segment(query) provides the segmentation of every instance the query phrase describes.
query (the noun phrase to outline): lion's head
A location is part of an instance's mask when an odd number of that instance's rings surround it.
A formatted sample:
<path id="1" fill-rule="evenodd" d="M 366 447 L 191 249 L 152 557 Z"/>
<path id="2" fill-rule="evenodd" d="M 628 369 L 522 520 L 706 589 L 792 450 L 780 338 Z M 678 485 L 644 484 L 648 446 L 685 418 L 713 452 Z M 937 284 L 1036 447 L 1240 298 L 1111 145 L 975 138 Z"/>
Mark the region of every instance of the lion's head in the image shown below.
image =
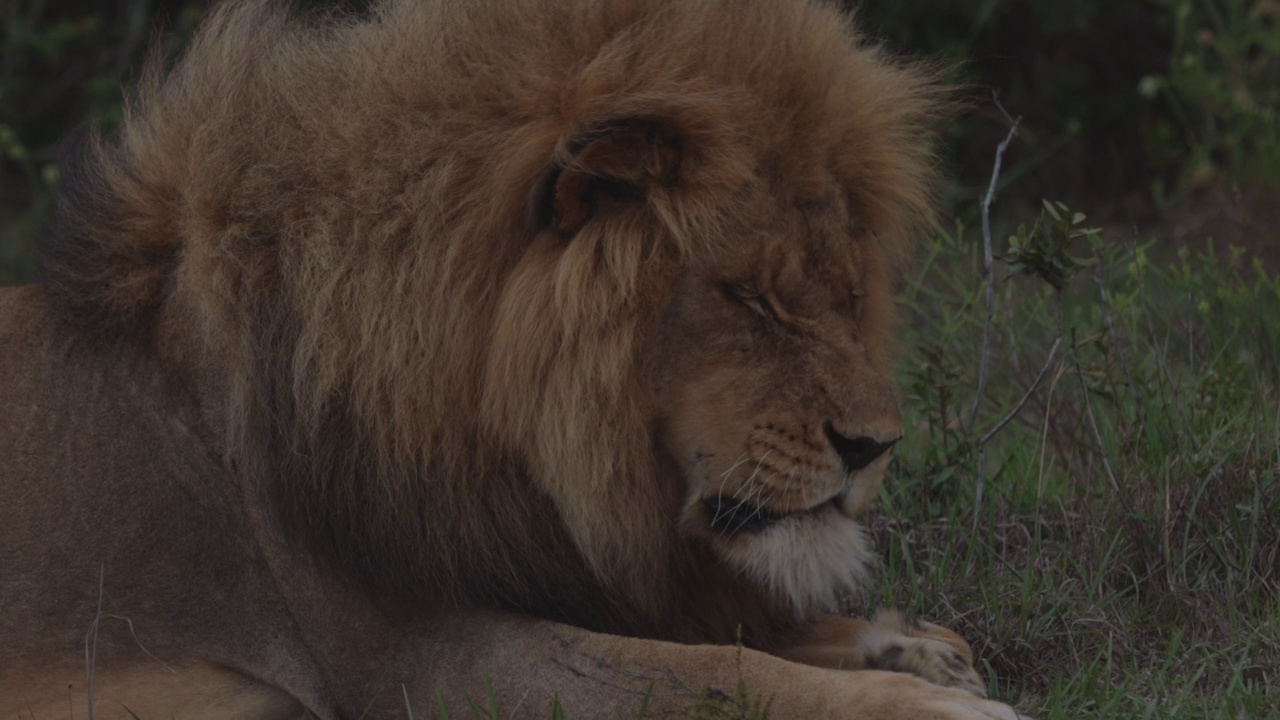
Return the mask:
<path id="1" fill-rule="evenodd" d="M 861 567 L 864 544 L 855 520 L 879 487 L 891 446 L 903 434 L 884 356 L 891 303 L 887 270 L 869 242 L 834 179 L 796 198 L 795 188 L 763 187 L 755 199 L 756 213 L 744 207 L 741 216 L 754 221 L 735 228 L 736 244 L 681 271 L 674 299 L 661 320 L 652 372 L 658 448 L 686 490 L 679 524 L 685 531 L 708 542 L 733 565 L 764 584 L 796 611 L 835 602 L 839 591 L 848 591 Z"/>
<path id="2" fill-rule="evenodd" d="M 298 543 L 400 597 L 497 602 L 605 628 L 693 626 L 706 636 L 762 616 L 803 614 L 853 585 L 866 552 L 854 517 L 875 492 L 901 426 L 889 380 L 891 289 L 929 202 L 932 171 L 923 138 L 939 93 L 929 76 L 864 45 L 845 17 L 824 3 L 756 0 L 487 0 L 465 3 L 386 1 L 368 18 L 299 21 L 253 3 L 231 4 L 215 13 L 182 64 L 166 78 L 149 73 L 116 142 L 97 146 L 86 169 L 71 174 L 60 236 L 47 261 L 53 286 L 86 324 L 117 328 L 171 362 L 176 383 L 198 401 L 233 475 L 247 478 Z"/>

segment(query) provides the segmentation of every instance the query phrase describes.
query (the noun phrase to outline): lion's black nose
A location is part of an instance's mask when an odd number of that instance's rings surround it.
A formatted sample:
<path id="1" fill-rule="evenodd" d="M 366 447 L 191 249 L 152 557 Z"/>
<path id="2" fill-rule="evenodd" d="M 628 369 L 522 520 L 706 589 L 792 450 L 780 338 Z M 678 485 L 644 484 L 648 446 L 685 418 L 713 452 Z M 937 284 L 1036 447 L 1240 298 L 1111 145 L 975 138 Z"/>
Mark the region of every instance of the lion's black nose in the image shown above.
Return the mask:
<path id="1" fill-rule="evenodd" d="M 850 473 L 863 469 L 887 451 L 898 439 L 882 442 L 870 437 L 849 438 L 845 437 L 836 431 L 831 421 L 827 420 L 824 424 L 823 428 L 827 437 L 841 458 L 846 472 Z"/>

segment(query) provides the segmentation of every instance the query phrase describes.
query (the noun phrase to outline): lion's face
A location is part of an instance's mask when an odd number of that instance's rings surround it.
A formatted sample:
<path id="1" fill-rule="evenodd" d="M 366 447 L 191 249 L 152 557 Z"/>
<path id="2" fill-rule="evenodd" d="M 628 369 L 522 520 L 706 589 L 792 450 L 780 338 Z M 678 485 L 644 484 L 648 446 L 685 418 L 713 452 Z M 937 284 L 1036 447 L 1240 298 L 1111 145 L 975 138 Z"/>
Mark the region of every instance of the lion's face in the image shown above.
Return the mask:
<path id="1" fill-rule="evenodd" d="M 652 374 L 660 451 L 685 484 L 680 529 L 709 543 L 731 565 L 764 585 L 771 593 L 797 610 L 831 602 L 855 582 L 867 552 L 855 519 L 877 491 L 893 444 L 902 436 L 901 420 L 890 384 L 884 346 L 891 313 L 888 280 L 869 243 L 860 241 L 859 226 L 834 182 L 802 197 L 762 189 L 745 207 L 754 208 L 738 230 L 733 245 L 681 271 L 671 303 L 660 323 Z"/>
<path id="2" fill-rule="evenodd" d="M 774 605 L 802 614 L 835 603 L 858 583 L 869 552 L 856 519 L 879 488 L 891 447 L 903 434 L 889 375 L 892 259 L 884 257 L 885 239 L 899 229 L 859 191 L 860 170 L 832 162 L 833 151 L 806 143 L 799 152 L 739 151 L 703 128 L 734 127 L 725 117 L 701 126 L 672 117 L 639 116 L 596 123 L 566 140 L 530 193 L 535 233 L 505 280 L 487 370 L 485 405 L 488 424 L 527 462 L 539 488 L 553 500 L 578 549 L 599 575 L 614 583 L 648 565 L 651 572 L 709 553 L 732 573 L 752 581 Z M 720 568 L 687 568 L 693 574 Z"/>

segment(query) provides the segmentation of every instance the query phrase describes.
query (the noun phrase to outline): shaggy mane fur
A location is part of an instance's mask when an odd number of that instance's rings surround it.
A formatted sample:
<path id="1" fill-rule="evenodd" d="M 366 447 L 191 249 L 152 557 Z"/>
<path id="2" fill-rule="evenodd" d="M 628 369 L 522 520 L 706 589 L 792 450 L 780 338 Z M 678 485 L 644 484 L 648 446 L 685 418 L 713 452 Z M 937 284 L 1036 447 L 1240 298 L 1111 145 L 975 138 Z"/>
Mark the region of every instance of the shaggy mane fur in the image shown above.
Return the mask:
<path id="1" fill-rule="evenodd" d="M 732 637 L 734 625 L 767 615 L 766 602 L 674 534 L 681 490 L 656 464 L 643 364 L 654 352 L 653 331 L 681 267 L 734 243 L 723 220 L 741 210 L 741 191 L 809 158 L 840 181 L 886 272 L 900 273 L 917 223 L 929 213 L 933 169 L 924 144 L 940 94 L 933 79 L 863 44 L 845 16 L 818 0 L 385 0 L 366 18 L 296 17 L 266 1 L 235 0 L 214 11 L 182 62 L 168 75 L 152 62 L 114 139 L 91 139 L 81 163 L 66 170 L 57 234 L 43 254 L 49 289 L 86 334 L 121 337 L 150 349 L 172 366 L 174 383 L 197 397 L 235 472 L 249 473 L 306 547 L 320 550 L 364 582 L 404 599 L 497 603 L 614 631 Z M 548 225 L 545 189 L 549 174 L 573 164 L 585 134 L 636 118 L 658 121 L 681 142 L 679 180 L 654 189 L 639 207 L 601 216 L 570 237 Z"/>

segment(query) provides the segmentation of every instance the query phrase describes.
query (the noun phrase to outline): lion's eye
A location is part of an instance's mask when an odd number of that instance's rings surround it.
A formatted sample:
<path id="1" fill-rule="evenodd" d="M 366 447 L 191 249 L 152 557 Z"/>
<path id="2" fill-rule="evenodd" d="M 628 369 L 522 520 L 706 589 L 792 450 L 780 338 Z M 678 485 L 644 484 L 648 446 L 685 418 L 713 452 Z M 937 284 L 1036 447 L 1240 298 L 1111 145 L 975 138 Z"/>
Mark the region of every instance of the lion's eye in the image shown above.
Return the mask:
<path id="1" fill-rule="evenodd" d="M 731 285 L 726 287 L 726 293 L 758 314 L 769 317 L 776 321 L 781 321 L 781 315 L 771 299 L 770 294 L 759 290 L 751 286 L 737 286 Z"/>
<path id="2" fill-rule="evenodd" d="M 864 293 L 857 291 L 851 291 L 849 295 L 849 306 L 851 315 L 856 319 L 860 316 L 863 305 Z"/>
<path id="3" fill-rule="evenodd" d="M 766 294 L 760 294 L 744 298 L 743 301 L 750 307 L 758 312 L 769 316 L 775 319 L 780 319 L 777 310 Z"/>

